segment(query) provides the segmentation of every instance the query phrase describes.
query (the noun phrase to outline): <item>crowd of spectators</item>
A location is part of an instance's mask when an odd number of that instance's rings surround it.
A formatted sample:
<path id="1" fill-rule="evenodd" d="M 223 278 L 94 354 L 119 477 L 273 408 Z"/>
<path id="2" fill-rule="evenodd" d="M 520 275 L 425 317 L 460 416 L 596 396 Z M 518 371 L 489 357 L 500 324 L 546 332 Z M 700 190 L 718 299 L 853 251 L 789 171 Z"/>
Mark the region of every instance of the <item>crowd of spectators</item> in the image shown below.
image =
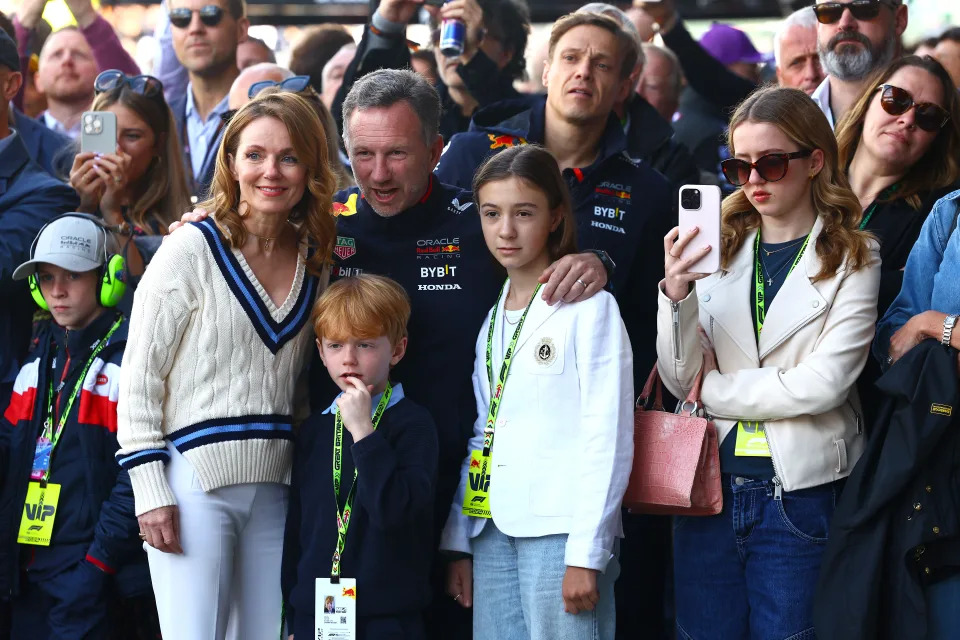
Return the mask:
<path id="1" fill-rule="evenodd" d="M 91 0 L 64 0 L 76 24 L 52 31 L 42 17 L 48 0 L 21 0 L 14 15 L 0 15 L 0 636 L 0 640 L 307 637 L 342 613 L 332 601 L 314 611 L 316 579 L 353 578 L 357 638 L 558 640 L 592 638 L 951 638 L 960 626 L 960 503 L 952 432 L 931 424 L 926 410 L 957 426 L 960 294 L 955 275 L 960 246 L 960 26 L 906 47 L 909 8 L 900 0 L 817 1 L 781 19 L 767 55 L 735 24 L 713 23 L 695 40 L 673 0 L 584 4 L 534 39 L 524 0 L 380 0 L 357 42 L 341 24 L 307 28 L 280 65 L 271 44 L 251 36 L 245 0 L 163 0 L 154 68 L 142 70 Z M 655 362 L 671 395 L 697 393 L 719 433 L 724 506 L 716 516 L 671 518 L 620 509 L 629 469 L 632 404 Z M 701 229 L 677 229 L 683 185 L 721 191 L 719 271 L 697 274 L 686 246 Z M 450 58 L 439 51 L 443 23 L 462 23 L 463 52 Z M 99 118 L 115 124 L 116 144 L 89 148 Z M 741 452 L 745 424 L 766 433 L 763 452 Z M 474 468 L 491 462 L 492 490 L 473 487 Z M 408 39 L 408 27 L 421 20 L 431 28 L 423 47 Z M 470 515 L 469 501 L 491 498 L 485 517 Z M 856 576 L 847 592 L 830 562 Z M 905 425 L 913 446 L 895 447 Z M 906 530 L 905 514 L 927 528 Z"/>

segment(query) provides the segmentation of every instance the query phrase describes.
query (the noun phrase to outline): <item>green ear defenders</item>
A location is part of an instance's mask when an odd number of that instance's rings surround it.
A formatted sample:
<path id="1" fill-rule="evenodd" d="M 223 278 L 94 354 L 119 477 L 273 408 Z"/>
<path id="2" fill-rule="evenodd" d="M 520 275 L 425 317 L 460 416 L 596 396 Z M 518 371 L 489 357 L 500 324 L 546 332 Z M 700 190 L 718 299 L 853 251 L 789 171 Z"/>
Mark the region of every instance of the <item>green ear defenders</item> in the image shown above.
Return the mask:
<path id="1" fill-rule="evenodd" d="M 60 215 L 49 222 L 39 232 L 32 243 L 30 251 L 30 260 L 34 258 L 37 241 L 45 228 L 55 220 L 66 217 L 76 217 L 90 220 L 100 229 L 102 236 L 103 259 L 98 272 L 99 286 L 97 290 L 97 303 L 104 307 L 115 307 L 123 297 L 126 291 L 126 283 L 125 258 L 120 254 L 109 254 L 107 247 L 109 235 L 109 231 L 105 224 L 98 217 L 82 213 L 71 212 Z M 48 311 L 49 307 L 42 294 L 36 272 L 28 277 L 28 284 L 31 297 L 40 308 Z"/>

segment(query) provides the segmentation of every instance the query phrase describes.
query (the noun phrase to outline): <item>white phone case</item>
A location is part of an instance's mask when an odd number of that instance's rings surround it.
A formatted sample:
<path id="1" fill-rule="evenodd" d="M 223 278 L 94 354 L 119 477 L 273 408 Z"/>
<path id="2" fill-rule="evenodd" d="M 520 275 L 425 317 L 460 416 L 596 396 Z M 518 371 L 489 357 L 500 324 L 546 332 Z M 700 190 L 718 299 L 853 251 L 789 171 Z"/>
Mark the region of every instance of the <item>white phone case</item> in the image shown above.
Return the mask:
<path id="1" fill-rule="evenodd" d="M 681 257 L 687 257 L 698 252 L 704 247 L 708 245 L 712 248 L 703 258 L 692 265 L 691 271 L 697 273 L 715 273 L 720 267 L 721 190 L 717 185 L 683 185 L 680 189 L 680 193 L 689 188 L 698 189 L 701 194 L 701 205 L 699 209 L 685 209 L 680 199 L 679 210 L 679 217 L 680 237 L 684 236 L 694 227 L 699 227 L 699 232 L 685 247 Z"/>
<path id="2" fill-rule="evenodd" d="M 81 125 L 81 152 L 92 152 L 104 154 L 116 154 L 117 142 L 117 125 L 116 116 L 113 112 L 99 111 L 87 111 L 82 114 Z"/>

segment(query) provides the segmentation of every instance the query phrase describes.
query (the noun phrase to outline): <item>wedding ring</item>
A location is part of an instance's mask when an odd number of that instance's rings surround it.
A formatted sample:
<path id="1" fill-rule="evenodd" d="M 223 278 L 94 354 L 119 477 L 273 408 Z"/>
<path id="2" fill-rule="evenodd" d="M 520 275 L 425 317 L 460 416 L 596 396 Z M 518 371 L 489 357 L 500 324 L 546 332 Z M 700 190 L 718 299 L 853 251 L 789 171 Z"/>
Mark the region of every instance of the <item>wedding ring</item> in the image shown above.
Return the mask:
<path id="1" fill-rule="evenodd" d="M 459 601 L 460 597 L 461 599 L 462 594 L 463 593 L 458 593 L 457 595 L 453 597 L 454 602 Z"/>
<path id="2" fill-rule="evenodd" d="M 588 285 L 583 281 L 581 279 L 577 279 L 576 282 L 577 283 L 581 284 L 584 288 L 585 289 L 586 289 Z"/>
<path id="3" fill-rule="evenodd" d="M 141 531 L 138 535 L 141 540 L 146 540 L 146 534 L 142 532 Z"/>

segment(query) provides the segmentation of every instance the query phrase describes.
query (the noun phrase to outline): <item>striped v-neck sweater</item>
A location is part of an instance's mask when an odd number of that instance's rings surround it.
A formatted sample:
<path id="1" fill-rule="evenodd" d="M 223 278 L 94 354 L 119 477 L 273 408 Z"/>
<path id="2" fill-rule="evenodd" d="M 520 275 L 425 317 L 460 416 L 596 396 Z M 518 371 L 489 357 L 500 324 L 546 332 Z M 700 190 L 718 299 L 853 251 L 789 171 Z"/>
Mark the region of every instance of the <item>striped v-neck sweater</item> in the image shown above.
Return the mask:
<path id="1" fill-rule="evenodd" d="M 136 515 L 177 503 L 164 474 L 169 442 L 191 462 L 204 491 L 235 484 L 263 482 L 290 483 L 292 455 L 292 421 L 295 383 L 304 365 L 313 334 L 308 322 L 311 307 L 323 284 L 305 271 L 305 254 L 301 254 L 289 296 L 278 309 L 256 278 L 240 251 L 232 249 L 211 220 L 189 225 L 166 238 L 140 282 L 134 298 L 127 348 L 123 358 L 118 409 L 119 463 L 128 470 L 136 498 Z"/>

